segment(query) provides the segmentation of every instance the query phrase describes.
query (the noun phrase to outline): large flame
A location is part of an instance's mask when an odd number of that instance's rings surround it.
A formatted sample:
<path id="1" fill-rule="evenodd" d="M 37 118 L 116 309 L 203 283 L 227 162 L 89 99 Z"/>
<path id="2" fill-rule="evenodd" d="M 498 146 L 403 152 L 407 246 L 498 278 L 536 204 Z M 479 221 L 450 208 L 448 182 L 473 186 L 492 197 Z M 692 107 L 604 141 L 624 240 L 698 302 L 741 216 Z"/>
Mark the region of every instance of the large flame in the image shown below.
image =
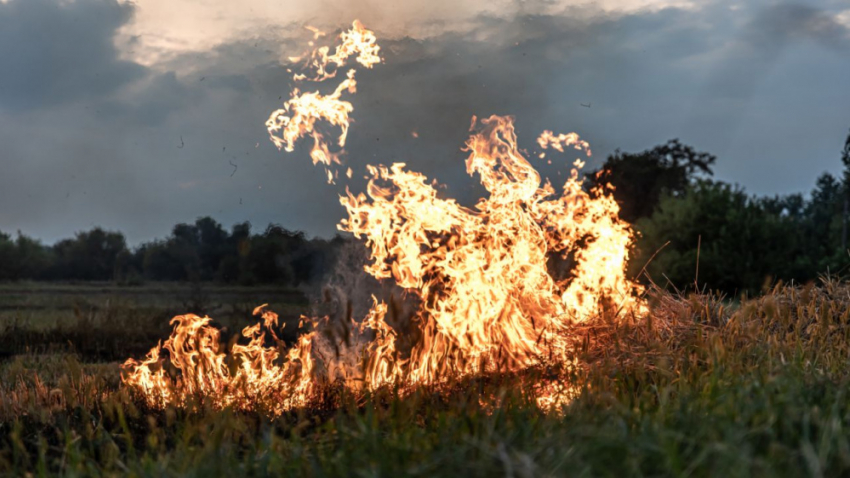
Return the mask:
<path id="1" fill-rule="evenodd" d="M 571 325 L 604 317 L 610 320 L 643 310 L 639 286 L 626 279 L 625 270 L 633 237 L 629 225 L 619 219 L 617 202 L 603 189 L 586 190 L 579 175 L 580 159 L 560 192 L 541 176 L 519 150 L 512 117 L 494 116 L 480 120 L 474 118 L 467 146 L 466 172 L 477 177 L 489 194 L 470 209 L 441 196 L 424 175 L 407 170 L 405 164 L 368 167 L 369 181 L 365 194 L 348 192 L 339 199 L 348 213 L 338 227 L 364 240 L 372 258 L 365 271 L 379 280 L 391 279 L 415 298 L 416 341 L 399 341 L 399 331 L 387 322 L 388 305 L 376 299 L 365 319 L 347 324 L 331 324 L 326 320 L 309 320 L 311 328 L 287 351 L 274 333 L 277 316 L 259 307 L 265 321 L 242 331 L 246 344 L 225 348 L 210 319 L 190 315 L 175 317 L 173 335 L 141 361 L 127 360 L 122 380 L 139 391 L 151 405 L 184 404 L 193 399 L 207 399 L 218 405 L 249 409 L 262 408 L 276 414 L 308 402 L 321 385 L 337 382 L 353 389 L 373 389 L 386 384 L 429 385 L 454 377 L 493 372 L 514 372 L 544 364 L 572 365 L 571 351 L 575 346 Z M 327 166 L 329 179 L 336 177 L 331 168 L 342 161 L 330 150 L 316 127 L 320 120 L 342 128 L 338 144 L 344 146 L 352 105 L 339 99 L 343 91 L 354 91 L 354 72 L 352 68 L 330 96 L 294 91 L 292 97 L 266 123 L 274 143 L 290 152 L 299 138 L 313 137 L 312 159 Z M 374 34 L 355 21 L 353 29 L 340 35 L 341 44 L 331 56 L 326 46 L 311 55 L 306 64 L 315 82 L 332 78 L 351 56 L 368 68 L 380 61 Z M 547 130 L 538 139 L 539 147 L 564 152 L 568 146 L 590 154 L 589 146 L 574 133 L 557 135 Z M 539 403 L 550 407 L 569 384 L 551 383 L 541 387 Z M 556 279 L 550 271 L 553 258 L 566 262 L 570 273 Z"/>

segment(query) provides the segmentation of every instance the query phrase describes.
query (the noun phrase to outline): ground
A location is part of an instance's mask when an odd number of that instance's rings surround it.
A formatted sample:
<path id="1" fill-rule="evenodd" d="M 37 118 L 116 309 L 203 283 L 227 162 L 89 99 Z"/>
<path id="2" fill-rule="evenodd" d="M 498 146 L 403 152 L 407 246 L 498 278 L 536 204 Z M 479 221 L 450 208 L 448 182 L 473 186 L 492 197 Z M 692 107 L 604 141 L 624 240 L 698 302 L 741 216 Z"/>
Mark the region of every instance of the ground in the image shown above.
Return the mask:
<path id="1" fill-rule="evenodd" d="M 316 406 L 271 418 L 255 412 L 219 411 L 200 404 L 193 409 L 152 410 L 119 383 L 119 363 L 129 356 L 139 357 L 168 334 L 170 316 L 187 312 L 209 313 L 230 331 L 249 324 L 253 307 L 266 302 L 289 323 L 312 306 L 302 294 L 273 287 L 262 288 L 152 284 L 142 286 L 13 284 L 0 286 L 0 474 L 9 475 L 260 476 L 797 476 L 835 476 L 850 473 L 850 373 L 850 288 L 830 280 L 814 287 L 778 287 L 755 299 L 729 300 L 707 295 L 674 295 L 657 291 L 650 296 L 650 314 L 614 322 L 602 321 L 575 328 L 583 346 L 576 354 L 580 368 L 561 378 L 574 382 L 578 396 L 562 409 L 543 411 L 535 403 L 533 382 L 551 370 L 453 380 L 440 387 L 402 391 L 386 389 L 367 396 L 330 391 Z"/>

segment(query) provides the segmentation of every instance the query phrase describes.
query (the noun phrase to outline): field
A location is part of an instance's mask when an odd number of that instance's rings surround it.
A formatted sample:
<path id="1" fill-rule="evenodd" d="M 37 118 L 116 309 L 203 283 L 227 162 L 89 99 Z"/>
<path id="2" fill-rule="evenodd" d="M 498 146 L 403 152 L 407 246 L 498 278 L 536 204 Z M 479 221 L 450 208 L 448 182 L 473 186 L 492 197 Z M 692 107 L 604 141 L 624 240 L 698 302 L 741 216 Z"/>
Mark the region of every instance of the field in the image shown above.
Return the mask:
<path id="1" fill-rule="evenodd" d="M 302 293 L 277 289 L 154 284 L 142 286 L 13 284 L 0 286 L 0 475 L 270 476 L 836 476 L 850 473 L 850 409 L 848 361 L 850 357 L 850 287 L 828 280 L 816 286 L 778 287 L 755 299 L 732 302 L 708 295 L 680 296 L 658 291 L 651 293 L 651 314 L 614 323 L 600 321 L 576 329 L 584 344 L 577 357 L 578 368 L 571 373 L 577 396 L 559 411 L 541 411 L 534 401 L 532 383 L 550 370 L 531 370 L 521 374 L 449 380 L 438 388 L 405 391 L 386 389 L 367 395 L 331 391 L 317 405 L 271 419 L 260 414 L 208 408 L 153 410 L 120 383 L 119 364 L 129 356 L 138 358 L 169 333 L 168 319 L 184 312 L 207 313 L 232 332 L 250 323 L 253 307 L 266 302 L 289 324 L 312 307 Z"/>

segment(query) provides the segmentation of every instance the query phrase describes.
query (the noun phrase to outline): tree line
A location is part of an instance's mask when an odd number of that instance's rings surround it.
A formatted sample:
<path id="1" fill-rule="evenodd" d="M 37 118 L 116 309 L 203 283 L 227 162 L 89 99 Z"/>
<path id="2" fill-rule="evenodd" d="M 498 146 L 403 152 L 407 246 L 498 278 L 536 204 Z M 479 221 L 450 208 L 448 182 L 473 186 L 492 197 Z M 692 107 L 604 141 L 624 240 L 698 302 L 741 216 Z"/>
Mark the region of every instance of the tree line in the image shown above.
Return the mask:
<path id="1" fill-rule="evenodd" d="M 739 186 L 711 179 L 716 158 L 711 154 L 700 152 L 675 140 L 640 153 L 617 152 L 609 157 L 597 173 L 591 176 L 591 183 L 612 185 L 624 219 L 634 224 L 638 234 L 635 253 L 630 265 L 632 275 L 668 288 L 685 289 L 697 287 L 721 291 L 734 296 L 743 293 L 753 294 L 780 281 L 806 283 L 814 281 L 824 274 L 847 275 L 850 258 L 847 242 L 848 204 L 850 197 L 850 134 L 840 155 L 845 171 L 840 178 L 826 172 L 819 176 L 809 195 L 795 194 L 761 197 L 749 195 Z"/>
<path id="2" fill-rule="evenodd" d="M 98 227 L 48 246 L 19 233 L 16 237 L 0 232 L 0 280 L 95 281 L 113 281 L 121 283 L 137 283 L 145 280 L 164 281 L 210 281 L 245 284 L 275 284 L 294 286 L 320 281 L 324 273 L 332 268 L 337 251 L 344 241 L 339 235 L 330 240 L 307 238 L 303 232 L 291 231 L 277 225 L 269 225 L 261 234 L 252 233 L 250 223 L 235 224 L 229 232 L 211 217 L 201 217 L 192 224 L 177 224 L 167 238 L 142 244 L 135 248 L 129 248 L 123 234 Z"/>
<path id="3" fill-rule="evenodd" d="M 845 168 L 841 178 L 823 172 L 810 193 L 760 197 L 748 195 L 741 187 L 711 179 L 716 157 L 673 140 L 640 153 L 614 152 L 597 172 L 588 176 L 588 187 L 610 185 L 621 208 L 621 217 L 634 225 L 638 235 L 630 268 L 631 276 L 666 287 L 680 289 L 697 287 L 723 291 L 729 294 L 754 293 L 778 281 L 807 283 L 826 273 L 838 275 L 847 274 L 850 258 L 847 243 L 850 194 L 850 134 L 839 156 Z M 168 237 L 130 248 L 122 233 L 95 228 L 48 246 L 26 236 L 0 233 L 0 280 L 103 281 L 130 283 L 145 281 L 213 281 L 225 283 L 299 285 L 321 281 L 325 273 L 331 270 L 345 238 L 307 238 L 304 233 L 270 225 L 260 233 L 253 233 L 249 223 L 235 224 L 229 231 L 209 216 L 188 224 L 176 224 Z"/>

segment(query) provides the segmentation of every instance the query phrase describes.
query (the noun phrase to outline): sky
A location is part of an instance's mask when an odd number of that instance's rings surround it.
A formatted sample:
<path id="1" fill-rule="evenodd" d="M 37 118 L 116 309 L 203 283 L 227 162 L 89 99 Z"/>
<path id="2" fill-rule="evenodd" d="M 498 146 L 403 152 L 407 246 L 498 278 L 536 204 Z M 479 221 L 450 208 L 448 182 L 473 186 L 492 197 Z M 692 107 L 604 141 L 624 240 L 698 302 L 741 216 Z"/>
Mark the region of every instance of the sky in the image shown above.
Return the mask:
<path id="1" fill-rule="evenodd" d="M 377 34 L 385 61 L 371 70 L 358 71 L 358 93 L 350 99 L 355 107 L 345 160 L 360 178 L 366 165 L 403 162 L 446 185 L 444 193 L 471 203 L 482 191 L 465 172 L 463 145 L 472 116 L 515 115 L 521 145 L 530 148 L 541 131 L 576 132 L 591 143 L 594 154 L 586 167 L 593 170 L 616 149 L 637 153 L 673 138 L 718 156 L 714 176 L 762 196 L 809 191 L 822 172 L 840 173 L 840 151 L 850 128 L 850 0 L 783 2 L 764 0 L 612 0 L 597 2 L 566 0 L 433 0 L 427 1 L 351 0 L 0 0 L 0 232 L 28 234 L 50 243 L 96 226 L 122 231 L 132 245 L 167 235 L 174 224 L 210 215 L 227 227 L 248 220 L 260 231 L 270 222 L 328 238 L 345 212 L 338 200 L 346 184 L 327 185 L 321 168 L 312 167 L 306 146 L 291 153 L 279 152 L 270 141 L 263 122 L 290 94 L 289 57 L 303 53 L 311 36 L 306 24 L 334 33 L 358 19 Z M 538 166 L 553 181 L 569 171 L 565 162 Z M 348 184 L 355 193 L 363 188 L 363 180 Z"/>

